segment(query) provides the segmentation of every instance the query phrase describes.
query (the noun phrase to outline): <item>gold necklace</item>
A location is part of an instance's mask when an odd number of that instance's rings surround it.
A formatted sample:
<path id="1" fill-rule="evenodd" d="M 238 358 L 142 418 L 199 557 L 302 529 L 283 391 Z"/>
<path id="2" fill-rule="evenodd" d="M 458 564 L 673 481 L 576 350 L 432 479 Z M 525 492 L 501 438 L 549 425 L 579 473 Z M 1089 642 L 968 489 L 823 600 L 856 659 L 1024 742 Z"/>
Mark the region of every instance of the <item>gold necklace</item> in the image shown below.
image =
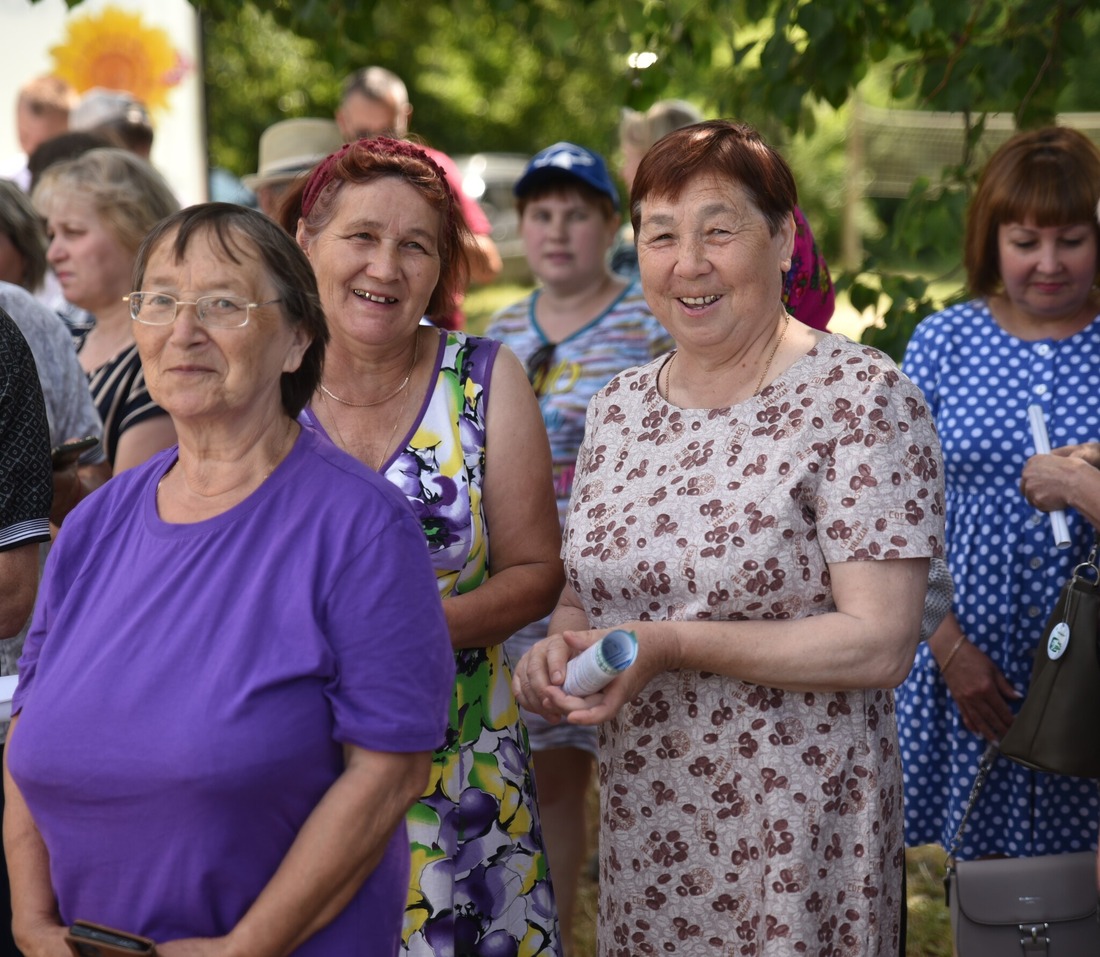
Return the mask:
<path id="1" fill-rule="evenodd" d="M 673 364 L 678 353 L 678 351 L 673 353 L 664 368 L 665 374 L 665 382 L 664 397 L 667 401 L 671 401 L 670 393 L 671 371 L 672 364 Z M 659 375 L 658 377 L 658 387 L 659 385 Z"/>
<path id="2" fill-rule="evenodd" d="M 778 349 L 786 334 L 791 317 L 789 312 L 784 312 L 785 321 L 783 329 L 780 335 L 777 339 L 754 391 L 753 396 L 758 395 L 763 387 L 764 381 L 769 371 Z"/>
<path id="3" fill-rule="evenodd" d="M 376 466 L 373 466 L 373 470 L 380 473 L 381 467 L 384 463 L 389 452 L 398 428 L 407 407 L 408 393 L 406 393 L 386 444 Z M 328 413 L 336 434 L 337 444 L 347 452 L 352 455 L 350 448 L 343 437 L 336 418 L 329 406 Z M 324 393 L 321 400 L 328 406 L 328 401 Z"/>
<path id="4" fill-rule="evenodd" d="M 328 389 L 322 382 L 319 386 L 324 395 L 346 406 L 357 408 L 367 408 L 382 404 L 388 401 L 404 390 L 410 381 L 418 359 L 419 332 L 418 330 L 414 342 L 414 355 L 408 371 L 405 377 L 398 387 L 391 393 L 380 399 L 364 403 L 351 401 L 340 397 Z"/>
<path id="5" fill-rule="evenodd" d="M 785 337 L 791 318 L 789 312 L 784 313 L 784 326 L 780 335 L 776 340 L 770 355 L 753 392 L 753 396 L 758 395 L 763 387 L 764 381 L 770 369 L 779 347 Z M 664 398 L 670 402 L 671 369 L 679 351 L 673 353 L 664 368 L 665 378 Z"/>

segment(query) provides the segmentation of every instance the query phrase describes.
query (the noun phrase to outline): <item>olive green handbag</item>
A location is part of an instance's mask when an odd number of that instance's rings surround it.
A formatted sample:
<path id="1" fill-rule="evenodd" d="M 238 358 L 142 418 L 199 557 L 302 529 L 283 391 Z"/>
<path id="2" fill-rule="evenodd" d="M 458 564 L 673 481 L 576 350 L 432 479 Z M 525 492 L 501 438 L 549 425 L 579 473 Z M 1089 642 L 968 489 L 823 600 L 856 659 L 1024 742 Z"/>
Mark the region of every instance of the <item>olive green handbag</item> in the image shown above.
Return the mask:
<path id="1" fill-rule="evenodd" d="M 1031 679 L 1024 702 L 1000 744 L 1000 753 L 1017 763 L 1043 772 L 1100 779 L 1100 566 L 1098 562 L 1098 546 L 1095 540 L 1088 559 L 1077 567 L 1063 589 L 1036 650 Z"/>

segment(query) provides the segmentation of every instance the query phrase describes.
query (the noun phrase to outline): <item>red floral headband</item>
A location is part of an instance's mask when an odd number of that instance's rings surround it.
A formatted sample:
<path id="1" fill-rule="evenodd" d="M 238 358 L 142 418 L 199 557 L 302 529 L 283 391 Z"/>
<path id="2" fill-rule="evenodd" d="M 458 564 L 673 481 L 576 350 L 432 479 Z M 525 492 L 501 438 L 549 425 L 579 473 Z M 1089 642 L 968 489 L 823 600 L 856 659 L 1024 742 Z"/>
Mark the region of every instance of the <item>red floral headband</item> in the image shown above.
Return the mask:
<path id="1" fill-rule="evenodd" d="M 422 161 L 433 171 L 449 194 L 454 198 L 444 171 L 423 149 L 410 142 L 386 137 L 374 137 L 361 139 L 347 144 L 325 158 L 311 173 L 302 196 L 301 213 L 303 217 L 308 215 L 323 190 L 334 178 L 335 166 L 350 149 L 357 148 L 382 156 L 402 156 Z"/>

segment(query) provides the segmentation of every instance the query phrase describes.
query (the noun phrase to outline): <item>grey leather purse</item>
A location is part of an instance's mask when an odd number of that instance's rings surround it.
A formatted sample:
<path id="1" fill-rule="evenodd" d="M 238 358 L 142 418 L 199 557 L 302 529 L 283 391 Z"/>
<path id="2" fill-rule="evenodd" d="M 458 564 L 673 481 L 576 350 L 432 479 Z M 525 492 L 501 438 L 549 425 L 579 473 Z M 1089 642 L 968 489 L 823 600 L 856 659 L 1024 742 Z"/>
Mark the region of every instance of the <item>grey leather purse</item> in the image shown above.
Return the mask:
<path id="1" fill-rule="evenodd" d="M 998 751 L 993 745 L 984 754 L 965 812 L 949 852 L 945 884 L 957 957 L 1095 957 L 1100 954 L 1100 914 L 1097 885 L 1097 856 L 1093 851 L 1025 858 L 1001 858 L 967 861 L 955 861 L 965 826 Z"/>

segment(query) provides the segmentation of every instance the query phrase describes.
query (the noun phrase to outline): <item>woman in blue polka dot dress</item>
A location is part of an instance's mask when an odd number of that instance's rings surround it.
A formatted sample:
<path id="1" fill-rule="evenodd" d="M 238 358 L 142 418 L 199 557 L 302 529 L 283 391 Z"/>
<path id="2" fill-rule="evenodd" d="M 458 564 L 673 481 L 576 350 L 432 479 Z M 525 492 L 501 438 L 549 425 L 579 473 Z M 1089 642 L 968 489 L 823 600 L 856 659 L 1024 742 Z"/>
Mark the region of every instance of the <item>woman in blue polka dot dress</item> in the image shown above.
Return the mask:
<path id="1" fill-rule="evenodd" d="M 951 843 L 987 742 L 999 740 L 1011 722 L 1030 677 L 1034 649 L 1063 582 L 1088 552 L 1092 529 L 1072 510 L 1068 512 L 1073 545 L 1061 551 L 1055 547 L 1049 519 L 1026 501 L 1019 490 L 1023 465 L 1034 452 L 1026 406 L 1042 406 L 1053 447 L 1095 440 L 1100 434 L 1100 232 L 1094 215 L 1100 195 L 1100 154 L 1086 137 L 1068 128 L 1050 128 L 1017 134 L 995 153 L 985 168 L 968 214 L 964 255 L 972 301 L 949 308 L 921 322 L 907 348 L 903 369 L 924 392 L 939 431 L 945 460 L 947 556 L 956 587 L 952 612 L 919 651 L 912 672 L 896 695 L 905 784 L 907 844 Z M 1095 848 L 1100 803 L 1095 781 L 1035 773 L 1004 758 L 997 760 L 966 831 L 959 857 L 1043 855 Z"/>

